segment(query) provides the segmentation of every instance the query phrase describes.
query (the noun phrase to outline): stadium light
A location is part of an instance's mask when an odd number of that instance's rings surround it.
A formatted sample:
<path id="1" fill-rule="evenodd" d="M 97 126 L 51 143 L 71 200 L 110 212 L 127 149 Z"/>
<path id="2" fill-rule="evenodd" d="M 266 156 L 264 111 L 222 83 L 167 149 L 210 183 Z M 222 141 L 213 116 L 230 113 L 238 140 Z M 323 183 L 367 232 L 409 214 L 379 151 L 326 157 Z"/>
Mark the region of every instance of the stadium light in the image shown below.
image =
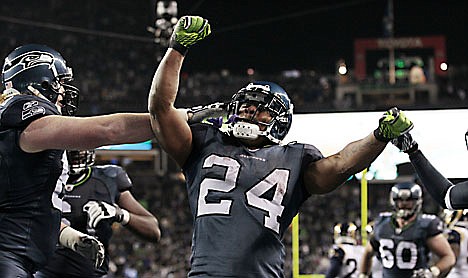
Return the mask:
<path id="1" fill-rule="evenodd" d="M 345 64 L 343 64 L 339 66 L 338 70 L 339 74 L 344 75 L 347 73 L 347 68 Z"/>
<path id="2" fill-rule="evenodd" d="M 156 15 L 155 26 L 148 26 L 147 30 L 155 35 L 154 42 L 162 45 L 163 46 L 167 46 L 173 30 L 173 26 L 177 23 L 178 18 L 177 17 L 178 9 L 176 1 L 157 1 L 155 9 Z"/>
<path id="3" fill-rule="evenodd" d="M 441 62 L 439 66 L 442 71 L 447 71 L 448 69 L 448 64 L 444 62 Z"/>

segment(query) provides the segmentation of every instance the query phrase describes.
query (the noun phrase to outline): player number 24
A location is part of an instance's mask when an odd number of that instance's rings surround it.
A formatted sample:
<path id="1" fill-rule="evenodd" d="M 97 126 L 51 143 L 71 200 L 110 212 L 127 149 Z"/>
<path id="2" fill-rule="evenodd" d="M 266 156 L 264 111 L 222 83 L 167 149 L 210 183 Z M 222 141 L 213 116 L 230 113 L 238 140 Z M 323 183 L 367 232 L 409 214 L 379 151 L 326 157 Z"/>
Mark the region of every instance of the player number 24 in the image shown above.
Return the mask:
<path id="1" fill-rule="evenodd" d="M 265 177 L 246 192 L 246 199 L 248 204 L 261 210 L 267 213 L 264 218 L 264 226 L 278 233 L 279 233 L 279 227 L 278 216 L 280 218 L 285 207 L 281 204 L 285 193 L 287 189 L 287 183 L 289 175 L 289 171 L 285 169 L 276 169 Z M 229 192 L 235 189 L 240 168 L 240 163 L 230 157 L 222 157 L 215 155 L 211 155 L 204 160 L 203 168 L 209 168 L 216 166 L 226 167 L 226 171 L 223 179 L 204 178 L 200 185 L 200 189 L 198 199 L 198 207 L 197 216 L 213 214 L 220 214 L 229 215 L 233 200 L 227 199 L 223 199 L 218 203 L 206 203 L 206 197 L 210 191 Z M 260 197 L 274 186 L 276 186 L 273 198 L 270 200 Z"/>

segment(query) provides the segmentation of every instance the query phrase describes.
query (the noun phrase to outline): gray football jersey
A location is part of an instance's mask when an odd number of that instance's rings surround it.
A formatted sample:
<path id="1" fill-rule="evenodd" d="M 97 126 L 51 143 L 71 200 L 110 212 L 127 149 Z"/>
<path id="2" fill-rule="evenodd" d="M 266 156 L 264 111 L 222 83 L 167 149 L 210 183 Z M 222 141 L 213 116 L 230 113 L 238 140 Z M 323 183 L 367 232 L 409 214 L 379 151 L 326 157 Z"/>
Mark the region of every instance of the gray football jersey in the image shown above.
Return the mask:
<path id="1" fill-rule="evenodd" d="M 428 268 L 429 254 L 429 250 L 426 244 L 427 239 L 443 232 L 443 225 L 440 219 L 433 215 L 421 214 L 417 216 L 416 220 L 401 229 L 397 228 L 394 222 L 394 219 L 391 213 L 383 213 L 376 221 L 374 233 L 370 240 L 370 242 L 377 254 L 378 259 L 381 261 L 383 267 L 382 272 L 384 277 L 411 277 L 414 270 L 422 268 Z"/>
<path id="2" fill-rule="evenodd" d="M 204 124 L 191 126 L 193 137 L 193 150 L 183 169 L 186 177 L 189 203 L 194 220 L 190 277 L 283 277 L 284 246 L 280 240 L 304 201 L 310 196 L 302 182 L 303 171 L 308 163 L 322 159 L 322 155 L 314 146 L 303 144 L 293 143 L 286 145 L 274 145 L 255 150 L 250 150 L 239 143 L 235 138 L 228 136 L 217 129 Z"/>

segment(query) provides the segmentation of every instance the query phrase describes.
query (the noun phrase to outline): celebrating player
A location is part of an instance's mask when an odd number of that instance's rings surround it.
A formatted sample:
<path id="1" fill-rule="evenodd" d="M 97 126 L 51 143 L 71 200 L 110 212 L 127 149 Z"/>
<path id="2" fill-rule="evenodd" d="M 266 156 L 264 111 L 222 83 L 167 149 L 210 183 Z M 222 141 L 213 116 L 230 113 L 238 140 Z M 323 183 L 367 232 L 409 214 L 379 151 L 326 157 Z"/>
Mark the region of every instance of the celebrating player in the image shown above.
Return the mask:
<path id="1" fill-rule="evenodd" d="M 2 82 L 5 89 L 0 97 L 0 266 L 0 277 L 31 277 L 36 270 L 44 266 L 52 255 L 58 240 L 64 245 L 78 251 L 87 246 L 96 251 L 89 254 L 98 266 L 102 262 L 101 251 L 97 241 L 69 227 L 60 228 L 62 204 L 62 188 L 68 178 L 68 167 L 64 149 L 87 149 L 109 144 L 131 143 L 144 141 L 153 138 L 149 115 L 145 113 L 123 113 L 91 117 L 72 117 L 78 106 L 79 91 L 69 84 L 73 77 L 72 71 L 58 52 L 46 46 L 33 44 L 18 47 L 6 57 L 2 70 Z"/>
<path id="2" fill-rule="evenodd" d="M 186 178 L 189 202 L 194 219 L 194 225 L 190 277 L 283 277 L 284 246 L 281 241 L 284 234 L 303 202 L 312 194 L 322 194 L 332 191 L 354 174 L 367 167 L 384 149 L 388 141 L 410 130 L 413 124 L 396 108 L 386 112 L 375 131 L 362 139 L 351 143 L 334 155 L 324 158 L 318 149 L 311 145 L 295 143 L 281 144 L 291 127 L 293 106 L 285 90 L 273 82 L 257 81 L 248 84 L 233 95 L 229 107 L 231 119 L 226 132 L 212 125 L 202 124 L 188 125 L 186 120 L 174 107 L 179 84 L 179 75 L 188 48 L 207 37 L 211 31 L 208 21 L 198 16 L 184 16 L 178 22 L 171 38 L 170 45 L 155 74 L 149 96 L 149 107 L 152 123 L 161 138 L 160 145 L 182 167 Z"/>

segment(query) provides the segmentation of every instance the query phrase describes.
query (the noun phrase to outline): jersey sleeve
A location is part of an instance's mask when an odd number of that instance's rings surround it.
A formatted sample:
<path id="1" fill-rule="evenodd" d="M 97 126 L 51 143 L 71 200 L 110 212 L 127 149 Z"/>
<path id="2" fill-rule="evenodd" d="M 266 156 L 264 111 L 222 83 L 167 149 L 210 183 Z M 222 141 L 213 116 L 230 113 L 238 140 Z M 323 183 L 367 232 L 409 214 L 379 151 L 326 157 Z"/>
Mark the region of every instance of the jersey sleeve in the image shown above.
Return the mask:
<path id="1" fill-rule="evenodd" d="M 461 236 L 459 232 L 453 229 L 451 229 L 448 234 L 448 240 L 449 244 L 457 244 L 459 245 L 461 241 Z"/>
<path id="2" fill-rule="evenodd" d="M 133 187 L 133 184 L 130 178 L 127 173 L 123 168 L 119 167 L 116 168 L 117 172 L 116 181 L 118 190 L 119 192 L 128 191 Z"/>
<path id="3" fill-rule="evenodd" d="M 39 118 L 49 115 L 60 115 L 60 113 L 56 107 L 50 102 L 41 98 L 35 96 L 25 95 L 19 95 L 14 97 L 8 102 L 6 106 L 1 109 L 0 120 L 0 124 L 2 128 L 16 128 L 23 129 L 27 127 L 30 123 Z"/>
<path id="4" fill-rule="evenodd" d="M 322 154 L 315 146 L 307 144 L 304 144 L 304 152 L 303 165 L 308 165 L 309 163 L 317 161 L 323 158 L 324 157 Z"/>
<path id="5" fill-rule="evenodd" d="M 194 163 L 192 163 L 196 158 L 199 154 L 200 151 L 202 150 L 205 143 L 205 138 L 206 140 L 208 130 L 213 127 L 210 126 L 206 124 L 202 124 L 198 123 L 194 124 L 190 125 L 190 126 L 192 133 L 192 150 L 185 164 L 182 168 L 184 168 L 185 170 L 186 165 L 190 165 Z"/>
<path id="6" fill-rule="evenodd" d="M 427 233 L 428 237 L 432 237 L 437 235 L 441 233 L 443 233 L 443 224 L 441 220 L 437 217 L 434 217 L 430 222 L 427 229 Z"/>

